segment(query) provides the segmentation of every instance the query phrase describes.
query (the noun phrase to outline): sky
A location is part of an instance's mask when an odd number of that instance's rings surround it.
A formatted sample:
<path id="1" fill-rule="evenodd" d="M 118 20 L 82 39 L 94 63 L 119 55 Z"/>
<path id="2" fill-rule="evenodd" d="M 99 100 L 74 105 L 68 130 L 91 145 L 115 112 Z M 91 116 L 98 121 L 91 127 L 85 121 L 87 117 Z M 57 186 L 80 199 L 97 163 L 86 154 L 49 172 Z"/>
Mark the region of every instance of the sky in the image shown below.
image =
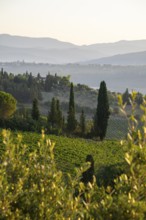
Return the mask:
<path id="1" fill-rule="evenodd" d="M 146 0 L 0 0 L 0 34 L 5 33 L 13 35 L 36 37 L 51 37 L 62 41 L 71 42 L 80 45 L 86 44 L 87 45 L 97 43 L 113 42 L 123 40 L 135 40 L 146 39 Z"/>

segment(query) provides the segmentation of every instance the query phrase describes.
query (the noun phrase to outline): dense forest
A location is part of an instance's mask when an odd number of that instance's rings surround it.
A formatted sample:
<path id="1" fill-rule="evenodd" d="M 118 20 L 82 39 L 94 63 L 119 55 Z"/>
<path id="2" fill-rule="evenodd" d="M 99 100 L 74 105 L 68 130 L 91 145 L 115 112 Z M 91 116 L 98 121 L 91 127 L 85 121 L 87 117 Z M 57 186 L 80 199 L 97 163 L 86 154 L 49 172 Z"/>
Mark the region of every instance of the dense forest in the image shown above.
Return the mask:
<path id="1" fill-rule="evenodd" d="M 68 85 L 69 83 L 68 77 L 58 77 L 57 75 L 53 76 L 49 74 L 45 77 L 41 77 L 39 73 L 38 73 L 37 77 L 32 76 L 32 73 L 25 72 L 27 73 L 15 75 L 11 73 L 9 74 L 5 71 L 2 69 L 1 68 L 0 75 L 0 90 L 2 90 L 6 92 L 11 93 L 19 102 L 23 103 L 27 103 L 32 102 L 33 99 L 36 98 L 39 100 L 43 99 L 42 98 L 41 93 L 43 91 L 50 92 L 53 87 L 61 85 L 62 86 Z"/>

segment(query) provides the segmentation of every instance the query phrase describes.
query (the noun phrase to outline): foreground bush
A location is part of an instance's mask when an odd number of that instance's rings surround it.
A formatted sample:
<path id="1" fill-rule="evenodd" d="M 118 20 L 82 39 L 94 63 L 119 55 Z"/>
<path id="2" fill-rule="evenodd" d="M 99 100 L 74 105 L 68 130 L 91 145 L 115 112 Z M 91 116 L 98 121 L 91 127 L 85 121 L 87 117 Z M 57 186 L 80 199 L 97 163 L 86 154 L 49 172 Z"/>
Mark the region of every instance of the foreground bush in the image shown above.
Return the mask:
<path id="1" fill-rule="evenodd" d="M 61 171 L 56 170 L 53 151 L 54 143 L 51 143 L 42 133 L 42 138 L 38 145 L 39 146 L 37 150 L 32 152 L 28 152 L 27 146 L 21 143 L 21 137 L 22 136 L 18 135 L 17 139 L 17 144 L 13 144 L 16 140 L 13 140 L 9 131 L 3 130 L 3 140 L 5 147 L 4 153 L 1 158 L 0 171 L 0 219 L 69 219 L 69 218 L 73 219 L 84 218 L 85 215 L 87 215 L 87 209 L 80 196 L 84 191 L 84 185 L 78 181 L 80 175 L 83 170 L 80 170 L 75 180 L 71 180 L 71 177 L 68 177 L 68 184 L 66 185 Z M 75 198 L 75 190 L 78 189 L 78 197 Z"/>
<path id="2" fill-rule="evenodd" d="M 17 140 L 17 145 L 15 138 L 11 135 L 9 131 L 3 130 L 3 138 L 4 148 L 3 153 L 0 159 L 0 219 L 62 219 L 84 219 L 111 220 L 109 219 L 124 220 L 135 220 L 146 219 L 146 103 L 145 99 L 141 107 L 144 113 L 142 117 L 143 126 L 139 131 L 134 114 L 135 104 L 135 92 L 132 95 L 132 113 L 129 119 L 129 130 L 127 144 L 127 152 L 125 155 L 125 159 L 127 163 L 127 169 L 126 173 L 121 175 L 114 181 L 114 185 L 105 187 L 104 186 L 98 187 L 95 180 L 91 183 L 84 185 L 80 180 L 83 172 L 91 165 L 85 163 L 85 166 L 77 171 L 76 177 L 72 179 L 70 175 L 65 179 L 62 172 L 56 169 L 53 151 L 54 145 L 42 132 L 42 137 L 37 147 L 34 151 L 30 152 L 28 147 L 21 142 L 21 135 L 18 135 Z M 121 106 L 124 109 L 120 98 Z"/>

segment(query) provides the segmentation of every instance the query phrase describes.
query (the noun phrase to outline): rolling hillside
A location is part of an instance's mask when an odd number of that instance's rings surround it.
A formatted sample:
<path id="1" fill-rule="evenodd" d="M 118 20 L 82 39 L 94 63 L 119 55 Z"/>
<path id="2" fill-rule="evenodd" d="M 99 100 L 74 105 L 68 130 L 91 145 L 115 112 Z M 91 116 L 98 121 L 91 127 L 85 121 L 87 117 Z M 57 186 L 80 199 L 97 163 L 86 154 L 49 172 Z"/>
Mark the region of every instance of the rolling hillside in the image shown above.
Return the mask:
<path id="1" fill-rule="evenodd" d="M 118 65 L 146 65 L 146 51 L 141 52 L 131 53 L 125 54 L 121 54 L 113 56 L 102 58 L 85 62 L 87 64 L 101 64 Z"/>
<path id="2" fill-rule="evenodd" d="M 63 42 L 55 39 L 49 38 L 34 38 L 30 37 L 14 36 L 6 34 L 0 34 L 0 61 L 2 62 L 23 61 L 30 62 L 60 64 L 69 63 L 84 62 L 89 60 L 93 60 L 105 57 L 113 56 L 119 54 L 135 53 L 138 52 L 146 51 L 146 40 L 128 41 L 122 41 L 111 43 L 100 43 L 89 45 L 81 45 L 81 46 L 66 42 Z"/>

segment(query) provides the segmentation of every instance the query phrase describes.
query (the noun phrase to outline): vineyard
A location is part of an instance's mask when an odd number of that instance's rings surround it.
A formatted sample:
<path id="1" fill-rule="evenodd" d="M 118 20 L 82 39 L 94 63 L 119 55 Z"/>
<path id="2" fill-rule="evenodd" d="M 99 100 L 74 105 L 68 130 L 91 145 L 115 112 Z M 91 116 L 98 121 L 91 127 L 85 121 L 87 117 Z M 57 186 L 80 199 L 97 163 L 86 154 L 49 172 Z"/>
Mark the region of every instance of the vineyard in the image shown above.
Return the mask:
<path id="1" fill-rule="evenodd" d="M 136 95 L 133 91 L 132 115 L 125 120 L 121 118 L 120 124 L 118 117 L 115 121 L 110 119 L 106 138 L 103 142 L 97 139 L 84 139 L 72 137 L 58 136 L 43 133 L 22 132 L 6 130 L 2 130 L 0 134 L 0 193 L 1 197 L 0 204 L 0 219 L 24 219 L 28 220 L 35 219 L 42 219 L 50 220 L 67 219 L 74 220 L 78 219 L 119 220 L 126 219 L 133 220 L 146 219 L 146 202 L 145 198 L 146 192 L 146 177 L 145 173 L 146 149 L 146 99 L 141 106 L 143 113 L 139 126 L 134 113 L 134 102 Z M 126 132 L 127 122 L 129 126 L 129 131 L 126 138 L 124 132 Z M 87 161 L 91 163 L 85 163 L 85 159 L 90 157 L 94 159 Z M 119 96 L 119 102 L 123 109 L 122 102 Z M 113 136 L 113 140 L 109 138 L 108 135 Z"/>
<path id="2" fill-rule="evenodd" d="M 86 157 L 89 153 L 93 156 L 95 165 L 95 174 L 97 175 L 102 170 L 109 167 L 117 167 L 124 162 L 124 154 L 123 149 L 119 141 L 116 141 L 106 140 L 102 142 L 98 141 L 88 140 L 77 138 L 71 138 L 60 136 L 51 135 L 47 135 L 47 138 L 56 143 L 55 144 L 54 152 L 56 164 L 58 169 L 63 171 L 63 173 L 68 173 L 74 174 L 75 170 L 75 168 L 81 167 L 85 162 Z M 27 147 L 27 151 L 30 152 L 36 151 L 38 148 L 38 143 L 41 138 L 41 134 L 28 132 L 19 133 L 15 132 L 12 135 L 15 143 L 17 138 L 16 138 L 18 134 L 22 134 L 22 143 L 26 145 Z"/>
<path id="3" fill-rule="evenodd" d="M 106 139 L 111 139 L 118 140 L 125 139 L 126 136 L 128 131 L 128 123 L 126 119 L 127 118 L 121 117 L 110 117 L 109 120 L 107 130 Z"/>

